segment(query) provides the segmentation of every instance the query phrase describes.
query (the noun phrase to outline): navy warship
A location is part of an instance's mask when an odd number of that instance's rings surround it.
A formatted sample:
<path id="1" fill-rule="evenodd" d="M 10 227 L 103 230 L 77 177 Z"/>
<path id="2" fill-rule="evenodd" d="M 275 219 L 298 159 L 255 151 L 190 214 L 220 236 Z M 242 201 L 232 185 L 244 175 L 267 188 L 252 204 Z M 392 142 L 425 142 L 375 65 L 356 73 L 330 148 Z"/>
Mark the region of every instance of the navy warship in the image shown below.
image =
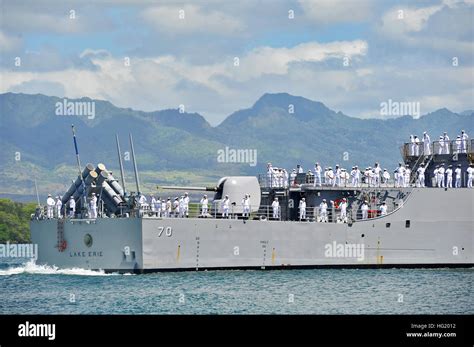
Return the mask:
<path id="1" fill-rule="evenodd" d="M 136 192 L 126 192 L 119 140 L 117 136 L 117 148 L 121 177 L 121 184 L 103 164 L 81 166 L 74 135 L 79 174 L 62 198 L 63 212 L 49 219 L 45 207 L 38 207 L 30 223 L 32 242 L 38 245 L 38 264 L 45 264 L 62 268 L 81 268 L 111 272 L 134 272 L 227 269 L 277 269 L 335 267 L 472 267 L 474 263 L 474 225 L 473 210 L 474 190 L 469 187 L 472 176 L 467 175 L 466 170 L 474 161 L 474 143 L 469 139 L 463 151 L 457 150 L 455 141 L 440 143 L 436 141 L 413 152 L 413 143 L 406 143 L 401 148 L 403 166 L 410 169 L 405 185 L 389 180 L 372 184 L 363 181 L 354 185 L 347 180 L 333 184 L 314 182 L 315 177 L 306 173 L 297 173 L 279 183 L 268 173 L 255 176 L 224 176 L 213 187 L 157 187 L 164 190 L 207 192 L 213 196 L 205 213 L 191 209 L 183 216 L 158 211 L 148 204 L 139 203 L 140 186 L 132 136 L 130 142 L 135 176 Z M 462 171 L 460 188 L 438 188 L 431 175 L 437 166 L 458 166 Z M 416 174 L 422 166 L 424 186 L 416 185 Z M 97 201 L 97 211 L 93 212 L 89 209 L 91 197 Z M 67 211 L 70 200 L 74 201 L 75 209 Z M 246 205 L 241 201 L 244 196 L 248 199 Z M 272 206 L 273 201 L 278 201 L 278 207 Z M 340 209 L 344 203 L 344 214 Z"/>

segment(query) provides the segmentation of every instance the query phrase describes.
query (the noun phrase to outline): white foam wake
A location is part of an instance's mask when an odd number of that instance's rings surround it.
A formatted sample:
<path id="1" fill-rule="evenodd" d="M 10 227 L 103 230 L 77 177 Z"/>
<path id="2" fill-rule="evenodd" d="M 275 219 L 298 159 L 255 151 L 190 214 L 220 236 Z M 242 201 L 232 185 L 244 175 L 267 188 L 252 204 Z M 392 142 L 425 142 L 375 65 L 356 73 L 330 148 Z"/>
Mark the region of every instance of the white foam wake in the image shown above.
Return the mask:
<path id="1" fill-rule="evenodd" d="M 69 275 L 92 276 L 104 276 L 117 275 L 115 274 L 107 274 L 102 270 L 97 271 L 78 268 L 60 269 L 56 266 L 40 265 L 35 264 L 35 260 L 31 260 L 17 267 L 12 267 L 5 270 L 0 270 L 0 276 L 7 276 L 27 273 L 28 274 L 44 274 L 48 275 L 55 274 Z"/>

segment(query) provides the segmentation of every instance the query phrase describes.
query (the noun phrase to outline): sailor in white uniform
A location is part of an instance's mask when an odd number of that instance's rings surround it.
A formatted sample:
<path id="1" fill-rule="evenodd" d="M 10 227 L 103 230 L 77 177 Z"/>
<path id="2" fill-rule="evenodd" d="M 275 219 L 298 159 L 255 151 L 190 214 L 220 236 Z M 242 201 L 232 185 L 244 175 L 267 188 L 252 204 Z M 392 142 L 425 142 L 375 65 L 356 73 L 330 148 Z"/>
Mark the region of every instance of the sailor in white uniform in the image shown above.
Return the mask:
<path id="1" fill-rule="evenodd" d="M 291 186 L 294 186 L 296 183 L 296 178 L 297 176 L 296 169 L 293 169 L 290 175 Z"/>
<path id="2" fill-rule="evenodd" d="M 462 143 L 461 136 L 459 135 L 457 135 L 457 137 L 455 141 L 454 140 L 456 147 L 455 153 L 461 153 L 462 149 Z"/>
<path id="3" fill-rule="evenodd" d="M 467 182 L 467 186 L 468 188 L 472 188 L 473 185 L 472 184 L 474 173 L 474 164 L 470 164 L 470 166 L 466 169 L 468 175 Z"/>
<path id="4" fill-rule="evenodd" d="M 453 179 L 452 175 L 453 175 L 452 165 L 449 165 L 447 169 L 446 170 L 446 180 L 447 178 L 446 187 L 448 188 L 452 188 L 452 183 Z"/>
<path id="5" fill-rule="evenodd" d="M 368 204 L 367 200 L 365 200 L 361 207 L 362 217 L 362 219 L 367 219 L 368 217 Z"/>
<path id="6" fill-rule="evenodd" d="M 384 168 L 382 176 L 383 182 L 385 186 L 387 186 L 389 182 L 390 178 L 390 173 L 386 170 L 388 169 Z"/>
<path id="7" fill-rule="evenodd" d="M 280 205 L 277 197 L 275 197 L 273 203 L 272 201 L 272 205 L 273 219 L 279 219 L 279 215 Z"/>
<path id="8" fill-rule="evenodd" d="M 303 173 L 304 171 L 301 165 L 299 164 L 297 164 L 297 168 L 296 169 L 297 173 Z"/>
<path id="9" fill-rule="evenodd" d="M 267 185 L 270 187 L 274 186 L 273 185 L 273 170 L 272 165 L 273 164 L 269 163 L 267 165 Z"/>
<path id="10" fill-rule="evenodd" d="M 201 207 L 201 215 L 202 217 L 206 217 L 208 213 L 208 199 L 206 193 L 200 201 Z"/>
<path id="11" fill-rule="evenodd" d="M 372 187 L 376 187 L 376 176 L 375 169 L 371 169 L 369 172 L 369 180 L 370 182 Z"/>
<path id="12" fill-rule="evenodd" d="M 341 185 L 341 170 L 338 164 L 337 164 L 335 168 L 335 172 L 334 173 L 335 179 L 333 183 L 333 186 L 340 187 Z"/>
<path id="13" fill-rule="evenodd" d="M 460 188 L 461 186 L 461 175 L 462 171 L 461 168 L 461 164 L 458 164 L 457 168 L 455 170 L 455 188 Z"/>
<path id="14" fill-rule="evenodd" d="M 284 174 L 283 169 L 280 168 L 278 171 L 278 187 L 284 187 Z"/>
<path id="15" fill-rule="evenodd" d="M 300 200 L 299 205 L 299 220 L 301 221 L 305 219 L 306 219 L 306 202 L 304 197 Z"/>
<path id="16" fill-rule="evenodd" d="M 172 204 L 171 199 L 169 196 L 166 202 L 166 207 L 165 216 L 168 218 L 172 216 Z"/>
<path id="17" fill-rule="evenodd" d="M 55 205 L 56 211 L 56 215 L 58 219 L 61 219 L 62 217 L 62 205 L 61 196 L 57 196 L 56 199 L 57 199 Z"/>
<path id="18" fill-rule="evenodd" d="M 408 163 L 405 167 L 405 174 L 404 187 L 409 187 L 410 185 L 411 169 L 410 170 Z"/>
<path id="19" fill-rule="evenodd" d="M 343 198 L 341 203 L 339 205 L 339 209 L 341 210 L 340 219 L 343 223 L 347 223 L 347 202 L 346 198 Z"/>
<path id="20" fill-rule="evenodd" d="M 415 140 L 413 135 L 410 135 L 410 155 L 413 156 L 415 155 Z"/>
<path id="21" fill-rule="evenodd" d="M 426 131 L 425 131 L 423 135 L 423 139 L 424 155 L 430 155 L 431 153 L 431 147 L 430 138 Z"/>
<path id="22" fill-rule="evenodd" d="M 150 206 L 152 214 L 152 215 L 156 215 L 156 200 L 154 196 L 155 195 L 150 195 Z"/>
<path id="23" fill-rule="evenodd" d="M 328 182 L 328 186 L 333 186 L 334 178 L 335 180 L 333 169 L 332 171 L 332 167 L 329 167 L 327 172 Z"/>
<path id="24" fill-rule="evenodd" d="M 155 207 L 155 213 L 157 217 L 161 217 L 162 213 L 162 202 L 159 196 L 155 201 L 154 205 Z"/>
<path id="25" fill-rule="evenodd" d="M 72 218 L 75 216 L 75 210 L 76 204 L 74 199 L 73 196 L 71 196 L 68 205 L 69 203 L 69 217 Z"/>
<path id="26" fill-rule="evenodd" d="M 397 170 L 397 183 L 396 187 L 404 187 L 405 177 L 405 169 L 402 165 L 402 163 L 399 163 L 399 166 Z"/>
<path id="27" fill-rule="evenodd" d="M 178 199 L 179 207 L 179 217 L 182 218 L 184 217 L 185 210 L 184 207 L 184 196 L 180 196 L 179 201 Z"/>
<path id="28" fill-rule="evenodd" d="M 417 170 L 417 187 L 425 187 L 425 168 L 423 163 L 421 163 L 419 168 Z"/>
<path id="29" fill-rule="evenodd" d="M 444 148 L 444 154 L 450 154 L 449 147 L 450 141 L 449 137 L 445 131 L 443 136 Z"/>
<path id="30" fill-rule="evenodd" d="M 420 141 L 416 134 L 414 137 L 415 149 L 414 155 L 417 156 L 419 156 L 419 153 Z"/>
<path id="31" fill-rule="evenodd" d="M 55 204 L 56 204 L 54 199 L 52 198 L 51 194 L 48 194 L 47 203 L 46 201 L 47 207 L 47 218 L 50 219 L 54 218 L 54 208 Z"/>
<path id="32" fill-rule="evenodd" d="M 189 215 L 189 203 L 190 199 L 187 192 L 185 192 L 183 200 L 184 216 L 187 218 Z"/>
<path id="33" fill-rule="evenodd" d="M 248 194 L 246 194 L 242 200 L 243 216 L 244 217 L 249 217 L 250 211 L 250 198 Z"/>
<path id="34" fill-rule="evenodd" d="M 467 133 L 463 130 L 461 132 L 461 151 L 462 153 L 466 153 L 467 151 L 467 142 L 469 137 L 468 137 Z"/>
<path id="35" fill-rule="evenodd" d="M 445 171 L 444 164 L 441 164 L 441 165 L 438 170 L 438 187 L 444 188 L 445 186 Z"/>
<path id="36" fill-rule="evenodd" d="M 173 202 L 173 217 L 176 218 L 179 216 L 179 198 L 177 197 L 176 196 Z"/>
<path id="37" fill-rule="evenodd" d="M 382 169 L 381 168 L 378 162 L 376 162 L 375 165 L 374 169 L 375 177 L 374 185 L 377 187 L 380 187 L 380 178 Z"/>
<path id="38" fill-rule="evenodd" d="M 433 171 L 434 184 L 433 187 L 437 187 L 438 185 L 438 177 L 439 165 L 436 165 L 434 170 Z"/>
<path id="39" fill-rule="evenodd" d="M 90 214 L 90 218 L 95 219 L 97 218 L 97 198 L 95 193 L 92 193 L 92 195 L 91 199 L 89 203 Z"/>
<path id="40" fill-rule="evenodd" d="M 359 171 L 357 164 L 354 168 L 353 172 L 351 172 L 351 176 L 353 177 L 353 181 L 352 186 L 355 187 L 360 187 L 360 169 Z"/>
<path id="41" fill-rule="evenodd" d="M 349 173 L 347 172 L 345 168 L 341 168 L 341 186 L 346 187 L 349 180 Z"/>
<path id="42" fill-rule="evenodd" d="M 440 136 L 438 142 L 439 147 L 438 148 L 438 154 L 443 154 L 444 152 L 445 145 L 444 144 L 443 136 Z"/>
<path id="43" fill-rule="evenodd" d="M 139 207 L 139 212 L 140 216 L 142 216 L 144 212 L 147 208 L 148 207 L 147 200 L 146 196 L 144 194 L 138 193 L 139 195 L 138 203 Z"/>
<path id="44" fill-rule="evenodd" d="M 167 211 L 167 201 L 164 199 L 162 199 L 161 202 L 161 215 L 162 217 L 166 217 L 168 216 Z"/>
<path id="45" fill-rule="evenodd" d="M 319 214 L 320 216 L 319 221 L 322 222 L 328 222 L 327 210 L 328 206 L 326 200 L 327 199 L 323 199 L 319 206 Z"/>
<path id="46" fill-rule="evenodd" d="M 289 180 L 289 175 L 287 170 L 285 169 L 283 169 L 283 174 L 284 184 L 283 186 L 285 189 L 288 188 Z"/>
<path id="47" fill-rule="evenodd" d="M 380 215 L 382 216 L 387 215 L 387 206 L 385 202 L 386 201 L 382 202 L 382 204 L 379 209 L 380 211 Z"/>
<path id="48" fill-rule="evenodd" d="M 225 195 L 224 201 L 223 199 L 221 206 L 222 208 L 222 218 L 229 218 L 229 214 L 230 202 L 228 195 Z"/>
<path id="49" fill-rule="evenodd" d="M 322 169 L 318 162 L 316 162 L 314 172 L 315 172 L 314 177 L 314 187 L 318 186 L 320 187 L 322 186 L 321 179 Z"/>

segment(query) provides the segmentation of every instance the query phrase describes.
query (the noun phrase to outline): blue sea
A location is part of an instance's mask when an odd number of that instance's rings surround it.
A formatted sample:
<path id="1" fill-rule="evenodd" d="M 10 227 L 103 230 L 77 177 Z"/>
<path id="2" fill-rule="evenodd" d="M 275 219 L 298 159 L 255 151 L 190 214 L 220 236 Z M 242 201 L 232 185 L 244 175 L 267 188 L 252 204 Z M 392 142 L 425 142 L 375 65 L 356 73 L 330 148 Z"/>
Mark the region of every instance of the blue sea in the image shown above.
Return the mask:
<path id="1" fill-rule="evenodd" d="M 106 274 L 102 272 L 77 269 L 59 269 L 46 266 L 38 266 L 26 259 L 3 259 L 0 265 L 0 314 L 474 314 L 474 293 L 473 289 L 474 269 L 335 269 L 262 271 L 252 270 L 226 271 L 170 272 L 139 275 L 131 274 Z"/>

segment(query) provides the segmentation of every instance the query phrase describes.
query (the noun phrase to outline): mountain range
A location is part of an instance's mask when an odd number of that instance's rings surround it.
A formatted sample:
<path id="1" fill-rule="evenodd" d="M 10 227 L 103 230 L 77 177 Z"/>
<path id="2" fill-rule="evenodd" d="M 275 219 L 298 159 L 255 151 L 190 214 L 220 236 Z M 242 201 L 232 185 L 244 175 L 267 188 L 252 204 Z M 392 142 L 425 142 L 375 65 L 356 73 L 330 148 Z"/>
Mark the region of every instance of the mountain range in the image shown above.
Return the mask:
<path id="1" fill-rule="evenodd" d="M 344 167 L 372 165 L 376 160 L 384 167 L 392 168 L 401 160 L 399 148 L 413 134 L 420 136 L 426 130 L 434 141 L 444 130 L 453 138 L 462 129 L 474 136 L 473 110 L 455 113 L 445 108 L 415 118 L 408 116 L 386 119 L 361 119 L 331 110 L 322 103 L 284 93 L 264 94 L 250 108 L 233 112 L 219 126 L 212 127 L 201 114 L 181 112 L 177 109 L 147 112 L 117 107 L 107 101 L 84 98 L 67 100 L 71 102 L 94 102 L 95 118 L 79 115 L 57 115 L 57 106 L 64 99 L 53 96 L 5 93 L 0 95 L 0 162 L 1 166 L 0 195 L 33 195 L 35 176 L 40 184 L 40 192 L 64 190 L 77 171 L 75 155 L 71 132 L 71 124 L 75 125 L 82 164 L 103 162 L 114 171 L 118 168 L 115 140 L 116 132 L 121 140 L 122 152 L 129 152 L 128 133 L 133 135 L 139 170 L 146 190 L 152 191 L 155 184 L 213 184 L 218 177 L 233 174 L 249 174 L 264 173 L 267 162 L 271 161 L 274 166 L 290 169 L 299 164 L 309 170 L 317 160 L 324 166 L 339 164 Z M 257 166 L 252 166 L 247 163 L 223 163 L 218 160 L 218 151 L 226 149 L 257 150 Z M 128 182 L 132 180 L 132 167 L 129 154 L 124 153 Z"/>

